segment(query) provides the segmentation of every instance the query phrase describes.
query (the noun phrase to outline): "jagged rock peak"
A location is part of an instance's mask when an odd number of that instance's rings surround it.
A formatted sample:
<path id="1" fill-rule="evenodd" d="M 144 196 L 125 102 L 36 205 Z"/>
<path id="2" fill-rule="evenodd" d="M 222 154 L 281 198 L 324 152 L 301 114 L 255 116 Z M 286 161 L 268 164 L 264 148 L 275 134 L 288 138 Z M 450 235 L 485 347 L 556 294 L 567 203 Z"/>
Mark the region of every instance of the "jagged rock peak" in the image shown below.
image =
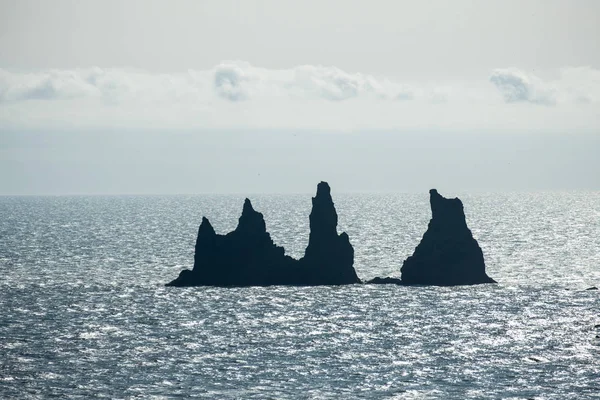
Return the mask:
<path id="1" fill-rule="evenodd" d="M 255 211 L 250 201 L 247 197 L 244 202 L 242 213 L 238 221 L 238 226 L 235 231 L 251 231 L 257 233 L 266 233 L 266 225 L 262 213 Z"/>
<path id="2" fill-rule="evenodd" d="M 255 212 L 255 210 L 254 210 L 250 200 L 247 197 L 244 202 L 242 213 L 242 215 L 253 212 Z"/>
<path id="3" fill-rule="evenodd" d="M 203 216 L 202 221 L 199 227 L 198 234 L 199 237 L 209 236 L 213 236 L 217 234 L 215 232 L 210 222 L 207 218 Z"/>
<path id="4" fill-rule="evenodd" d="M 467 225 L 462 202 L 459 198 L 450 199 L 444 198 L 434 189 L 430 189 L 430 200 L 432 215 L 428 228 L 419 244 L 412 255 L 405 260 L 401 269 L 403 283 L 410 284 L 439 285 L 463 285 L 495 282 L 485 273 L 485 265 L 482 251 Z"/>
<path id="5" fill-rule="evenodd" d="M 316 196 L 312 198 L 312 204 L 313 206 L 309 218 L 311 233 L 310 231 L 309 245 L 313 237 L 332 236 L 337 237 L 337 231 L 338 217 L 331 195 L 331 189 L 327 182 L 322 181 L 318 184 Z"/>
<path id="6" fill-rule="evenodd" d="M 317 187 L 317 195 L 311 199 L 313 206 L 309 217 L 310 225 L 309 243 L 305 251 L 305 257 L 299 261 L 312 273 L 310 279 L 317 284 L 344 284 L 361 283 L 353 267 L 354 251 L 346 233 L 337 234 L 338 216 L 332 199 L 329 185 L 325 182 L 320 182 Z"/>
<path id="7" fill-rule="evenodd" d="M 312 199 L 313 206 L 310 216 L 310 227 L 309 244 L 302 259 L 297 260 L 285 255 L 285 248 L 275 245 L 266 229 L 263 214 L 254 210 L 249 199 L 245 199 L 238 225 L 235 230 L 224 235 L 216 234 L 208 220 L 203 218 L 198 233 L 195 250 L 193 271 L 183 270 L 177 278 L 167 285 L 172 286 L 240 286 L 293 285 L 336 285 L 360 283 L 353 266 L 354 252 L 347 233 L 337 234 L 337 214 L 332 200 L 330 187 L 325 181 L 317 185 L 317 193 Z"/>
<path id="8" fill-rule="evenodd" d="M 445 226 L 450 222 L 454 224 L 460 223 L 462 225 L 466 226 L 466 222 L 464 212 L 464 208 L 461 200 L 457 198 L 449 199 L 451 198 L 446 198 L 439 194 L 436 189 L 432 189 L 429 191 L 430 195 L 430 203 L 432 214 L 432 221 L 430 222 Z"/>

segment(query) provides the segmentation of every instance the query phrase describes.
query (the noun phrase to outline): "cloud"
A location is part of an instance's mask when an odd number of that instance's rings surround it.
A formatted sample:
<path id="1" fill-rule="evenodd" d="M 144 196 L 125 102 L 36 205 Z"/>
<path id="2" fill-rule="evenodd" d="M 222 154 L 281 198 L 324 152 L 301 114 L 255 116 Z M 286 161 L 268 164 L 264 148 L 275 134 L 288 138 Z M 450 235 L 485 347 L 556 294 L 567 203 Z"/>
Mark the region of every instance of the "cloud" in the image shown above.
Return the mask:
<path id="1" fill-rule="evenodd" d="M 85 82 L 85 77 L 75 71 L 51 71 L 43 73 L 33 74 L 12 74 L 0 69 L 0 100 L 9 101 L 46 100 L 69 99 L 91 95 L 93 94 L 89 91 L 94 88 Z"/>
<path id="2" fill-rule="evenodd" d="M 314 66 L 307 65 L 294 68 L 293 80 L 289 83 L 289 87 L 307 95 L 332 101 L 341 101 L 362 96 L 370 96 L 382 99 L 391 99 L 406 100 L 413 99 L 414 95 L 410 88 L 393 82 L 389 80 L 379 80 L 371 75 L 356 73 L 349 73 L 335 67 Z"/>
<path id="3" fill-rule="evenodd" d="M 36 73 L 15 73 L 0 69 L 0 101 L 11 102 L 34 100 L 57 100 L 99 97 L 113 103 L 125 98 L 143 100 L 148 100 L 148 96 L 156 100 L 178 97 L 193 97 L 207 99 L 214 95 L 219 99 L 235 102 L 268 97 L 275 98 L 279 97 L 317 99 L 337 102 L 362 97 L 370 97 L 378 99 L 407 101 L 416 99 L 416 90 L 409 85 L 397 83 L 387 79 L 378 79 L 371 75 L 347 72 L 335 67 L 305 65 L 285 70 L 271 70 L 255 67 L 245 62 L 222 62 L 210 70 L 189 70 L 187 74 L 153 74 L 138 70 L 93 68 L 85 69 L 44 71 Z"/>
<path id="4" fill-rule="evenodd" d="M 249 96 L 248 87 L 259 78 L 256 75 L 249 72 L 250 68 L 249 64 L 224 63 L 217 66 L 214 72 L 214 87 L 217 94 L 223 98 L 232 101 L 246 100 Z"/>
<path id="5" fill-rule="evenodd" d="M 499 90 L 506 103 L 529 103 L 549 106 L 569 104 L 589 104 L 597 102 L 600 91 L 600 70 L 589 67 L 567 67 L 558 70 L 558 78 L 550 80 L 544 80 L 532 74 L 528 74 L 516 68 L 498 69 L 494 70 L 489 78 L 490 82 Z"/>
<path id="6" fill-rule="evenodd" d="M 493 70 L 490 76 L 461 82 L 410 82 L 358 72 L 349 72 L 333 66 L 303 65 L 286 69 L 270 69 L 257 67 L 243 61 L 227 61 L 205 70 L 192 70 L 176 73 L 153 73 L 137 69 L 117 68 L 90 68 L 25 72 L 0 69 L 0 127 L 55 127 L 202 128 L 213 129 L 274 128 L 354 130 L 359 129 L 451 129 L 459 130 L 501 129 L 597 129 L 600 123 L 595 108 L 600 99 L 600 71 L 589 67 L 565 68 L 555 71 L 555 79 L 545 80 L 514 68 Z"/>
<path id="7" fill-rule="evenodd" d="M 495 69 L 489 78 L 491 83 L 495 85 L 500 92 L 507 103 L 526 102 L 543 105 L 552 105 L 556 104 L 555 94 L 554 90 L 546 86 L 542 80 L 532 75 L 528 75 L 517 69 L 512 68 L 510 69 Z"/>

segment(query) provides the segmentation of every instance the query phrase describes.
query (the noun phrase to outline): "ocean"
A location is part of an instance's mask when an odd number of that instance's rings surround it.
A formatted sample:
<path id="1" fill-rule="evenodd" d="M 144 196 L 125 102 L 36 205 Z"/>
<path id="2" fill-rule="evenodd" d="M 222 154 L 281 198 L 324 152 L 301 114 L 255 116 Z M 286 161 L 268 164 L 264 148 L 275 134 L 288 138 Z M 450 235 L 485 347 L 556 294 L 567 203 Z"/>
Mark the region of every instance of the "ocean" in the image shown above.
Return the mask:
<path id="1" fill-rule="evenodd" d="M 356 285 L 341 287 L 170 288 L 163 287 L 183 269 L 192 267 L 196 231 L 203 215 L 208 217 L 218 234 L 235 229 L 245 196 L 239 195 L 0 197 L 0 399 L 82 398 L 100 397 L 119 399 L 147 398 L 266 399 L 600 399 L 600 291 L 584 289 L 600 285 L 600 191 L 515 193 L 440 193 L 447 197 L 460 196 L 464 204 L 467 222 L 484 253 L 488 274 L 499 284 L 464 287 L 403 287 L 392 285 Z M 355 250 L 355 268 L 363 281 L 378 276 L 399 276 L 403 260 L 412 253 L 426 229 L 430 217 L 429 194 L 339 194 L 332 192 L 339 217 L 339 231 L 347 231 Z M 311 195 L 249 195 L 256 210 L 263 213 L 272 238 L 292 256 L 301 257 L 308 241 Z"/>

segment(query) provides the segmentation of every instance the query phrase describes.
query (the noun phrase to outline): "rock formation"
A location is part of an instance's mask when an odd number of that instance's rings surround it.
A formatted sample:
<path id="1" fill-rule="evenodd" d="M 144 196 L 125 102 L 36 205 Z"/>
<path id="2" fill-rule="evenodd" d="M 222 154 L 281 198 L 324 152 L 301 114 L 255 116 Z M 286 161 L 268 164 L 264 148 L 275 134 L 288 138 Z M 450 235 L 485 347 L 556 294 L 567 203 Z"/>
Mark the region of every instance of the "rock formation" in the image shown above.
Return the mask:
<path id="1" fill-rule="evenodd" d="M 430 192 L 430 200 L 432 215 L 428 228 L 419 244 L 412 255 L 405 260 L 401 269 L 401 280 L 403 284 L 414 284 L 447 286 L 454 285 L 466 285 L 496 282 L 486 275 L 483 253 L 466 224 L 462 201 L 457 198 L 453 199 L 447 199 L 441 196 L 434 188 Z"/>
<path id="2" fill-rule="evenodd" d="M 322 181 L 317 188 L 317 195 L 312 199 L 313 207 L 310 217 L 310 234 L 309 243 L 304 256 L 300 261 L 285 255 L 285 249 L 275 245 L 267 231 L 263 215 L 253 209 L 250 200 L 246 199 L 238 225 L 234 231 L 224 235 L 217 235 L 207 218 L 203 218 L 198 233 L 195 249 L 194 269 L 182 271 L 177 279 L 166 285 L 171 286 L 247 286 L 286 285 L 334 285 L 360 283 L 353 266 L 354 251 L 346 234 L 337 235 L 337 215 L 330 193 L 329 185 Z"/>
<path id="3" fill-rule="evenodd" d="M 402 283 L 401 279 L 393 277 L 376 277 L 372 279 L 365 282 L 367 284 L 391 284 L 402 285 Z"/>
<path id="4" fill-rule="evenodd" d="M 329 184 L 322 182 L 317 185 L 317 194 L 312 200 L 312 210 L 309 217 L 310 223 L 310 231 L 309 242 L 304 255 L 300 262 L 304 283 L 310 285 L 318 285 L 349 284 L 361 282 L 353 268 L 354 250 L 346 233 L 338 235 L 337 230 L 338 217 L 331 197 Z"/>

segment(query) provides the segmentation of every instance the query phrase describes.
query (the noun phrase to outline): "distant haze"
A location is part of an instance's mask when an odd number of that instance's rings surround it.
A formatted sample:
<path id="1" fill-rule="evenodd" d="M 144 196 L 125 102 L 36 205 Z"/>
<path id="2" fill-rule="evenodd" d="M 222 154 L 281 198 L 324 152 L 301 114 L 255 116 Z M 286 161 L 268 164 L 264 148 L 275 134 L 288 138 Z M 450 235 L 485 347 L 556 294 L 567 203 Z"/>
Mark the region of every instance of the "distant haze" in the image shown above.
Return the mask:
<path id="1" fill-rule="evenodd" d="M 400 134 L 391 132 L 336 133 L 303 131 L 187 132 L 87 132 L 78 134 L 49 132 L 26 133 L 18 132 L 2 135 L 0 162 L 2 178 L 2 194 L 124 194 L 199 193 L 312 193 L 318 181 L 328 180 L 335 192 L 425 192 L 434 186 L 446 194 L 464 191 L 600 189 L 600 156 L 600 137 L 596 135 L 453 134 L 420 132 L 412 134 Z"/>
<path id="2" fill-rule="evenodd" d="M 201 1 L 0 1 L 0 194 L 275 192 L 311 192 L 318 180 L 329 180 L 334 190 L 366 192 L 421 191 L 433 187 L 452 190 L 541 190 L 600 189 L 600 52 L 596 41 L 600 34 L 600 1 L 391 1 Z"/>

